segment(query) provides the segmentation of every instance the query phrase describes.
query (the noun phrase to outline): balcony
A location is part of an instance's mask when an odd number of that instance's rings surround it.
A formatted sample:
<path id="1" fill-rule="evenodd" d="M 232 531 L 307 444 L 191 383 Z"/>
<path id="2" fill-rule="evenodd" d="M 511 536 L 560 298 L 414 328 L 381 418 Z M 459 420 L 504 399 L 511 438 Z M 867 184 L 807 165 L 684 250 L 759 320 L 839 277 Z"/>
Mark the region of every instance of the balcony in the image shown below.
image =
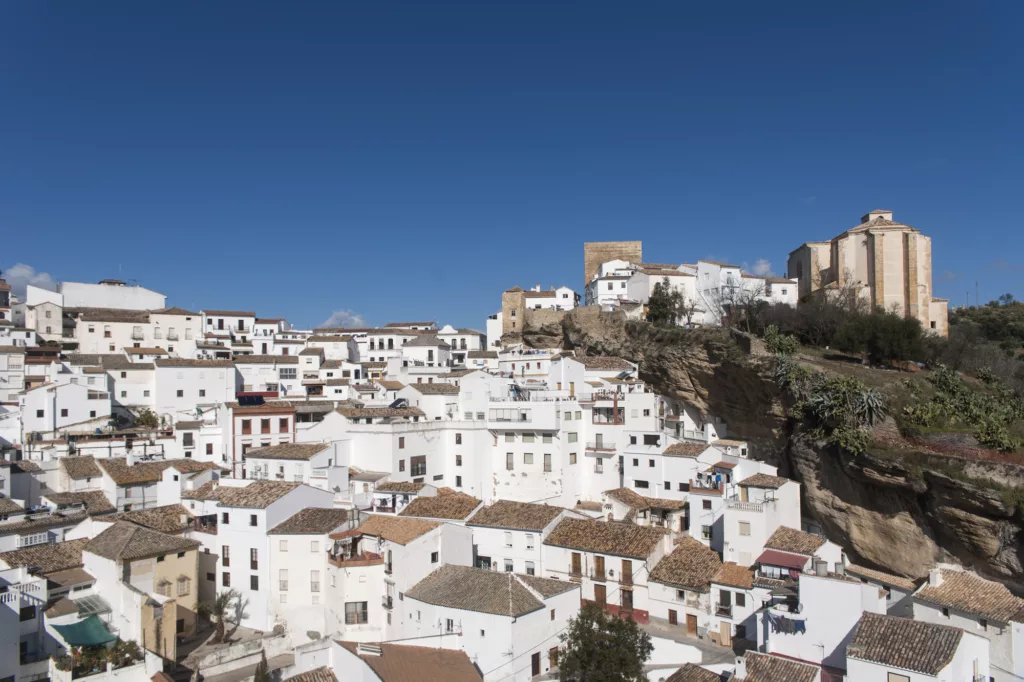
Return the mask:
<path id="1" fill-rule="evenodd" d="M 393 597 L 388 595 L 382 596 L 382 607 L 388 610 L 392 610 L 393 606 Z"/>
<path id="2" fill-rule="evenodd" d="M 759 513 L 764 511 L 764 503 L 742 501 L 737 499 L 727 499 L 725 503 L 727 509 Z"/>
<path id="3" fill-rule="evenodd" d="M 604 582 L 608 580 L 607 571 L 595 569 L 591 569 L 590 572 L 589 577 L 596 581 Z"/>
<path id="4" fill-rule="evenodd" d="M 606 452 L 613 453 L 616 451 L 616 447 L 614 443 L 606 443 L 602 442 L 586 442 L 586 450 L 597 452 Z"/>
<path id="5" fill-rule="evenodd" d="M 175 341 L 179 340 L 179 336 L 177 332 L 175 331 L 169 331 L 167 334 L 167 340 L 171 341 Z"/>
<path id="6" fill-rule="evenodd" d="M 194 517 L 191 523 L 190 527 L 193 531 L 216 535 L 218 532 L 218 524 L 216 520 L 205 520 L 201 517 Z"/>
<path id="7" fill-rule="evenodd" d="M 340 555 L 328 555 L 328 561 L 330 565 L 341 568 L 352 567 L 381 565 L 385 562 L 381 555 L 368 552 L 364 553 L 350 556 Z"/>
<path id="8" fill-rule="evenodd" d="M 141 330 L 133 330 L 130 337 L 134 340 L 140 341 L 145 339 L 145 333 Z"/>
<path id="9" fill-rule="evenodd" d="M 570 567 L 568 571 L 570 577 L 570 581 L 577 582 L 581 582 L 583 577 L 582 570 L 578 567 L 574 568 Z"/>
<path id="10" fill-rule="evenodd" d="M 633 577 L 632 572 L 628 574 L 624 574 L 620 575 L 619 583 L 623 585 L 632 586 L 633 584 Z"/>
<path id="11" fill-rule="evenodd" d="M 716 603 L 715 615 L 719 617 L 732 618 L 732 604 L 728 604 Z"/>

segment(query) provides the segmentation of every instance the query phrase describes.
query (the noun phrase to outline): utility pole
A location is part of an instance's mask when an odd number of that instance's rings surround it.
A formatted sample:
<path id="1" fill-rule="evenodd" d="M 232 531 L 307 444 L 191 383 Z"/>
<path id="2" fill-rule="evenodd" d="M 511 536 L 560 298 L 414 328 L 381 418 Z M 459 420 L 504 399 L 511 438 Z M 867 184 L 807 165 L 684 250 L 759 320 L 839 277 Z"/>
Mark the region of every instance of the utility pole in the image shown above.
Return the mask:
<path id="1" fill-rule="evenodd" d="M 976 306 L 980 305 L 978 291 L 978 280 L 976 280 L 975 295 L 975 304 Z"/>

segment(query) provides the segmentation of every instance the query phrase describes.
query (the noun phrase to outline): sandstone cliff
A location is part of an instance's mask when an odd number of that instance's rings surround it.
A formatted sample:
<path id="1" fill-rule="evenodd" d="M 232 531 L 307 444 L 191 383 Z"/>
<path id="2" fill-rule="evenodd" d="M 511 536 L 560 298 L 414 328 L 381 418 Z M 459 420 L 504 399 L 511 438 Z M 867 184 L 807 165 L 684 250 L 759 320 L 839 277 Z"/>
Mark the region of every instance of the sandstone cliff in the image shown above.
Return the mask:
<path id="1" fill-rule="evenodd" d="M 757 342 L 732 336 L 723 330 L 666 330 L 628 321 L 623 316 L 582 308 L 566 316 L 560 324 L 527 332 L 522 340 L 537 347 L 559 345 L 587 355 L 615 355 L 638 363 L 640 376 L 660 393 L 685 400 L 709 416 L 719 416 L 728 423 L 730 436 L 748 439 L 755 456 L 780 467 L 780 473 L 802 482 L 806 515 L 818 521 L 832 540 L 846 547 L 853 559 L 913 578 L 922 578 L 936 561 L 960 562 L 1024 592 L 1024 508 L 1002 492 L 1024 485 L 1024 468 L 1011 465 L 964 461 L 923 452 L 876 452 L 854 457 L 833 451 L 806 438 L 786 415 L 786 397 L 767 374 L 772 361 L 746 346 Z"/>

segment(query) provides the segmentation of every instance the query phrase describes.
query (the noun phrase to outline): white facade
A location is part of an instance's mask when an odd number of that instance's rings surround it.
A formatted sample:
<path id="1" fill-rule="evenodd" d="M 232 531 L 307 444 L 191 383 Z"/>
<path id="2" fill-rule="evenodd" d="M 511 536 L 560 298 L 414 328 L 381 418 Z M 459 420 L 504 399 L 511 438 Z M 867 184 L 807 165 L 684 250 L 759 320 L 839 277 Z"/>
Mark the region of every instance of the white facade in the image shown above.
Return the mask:
<path id="1" fill-rule="evenodd" d="M 159 417 L 169 423 L 187 419 L 193 419 L 200 408 L 211 407 L 234 400 L 236 393 L 241 386 L 235 367 L 230 361 L 173 359 L 156 360 L 156 396 L 154 409 Z"/>
<path id="2" fill-rule="evenodd" d="M 26 392 L 21 397 L 20 403 L 24 432 L 46 434 L 75 426 L 76 430 L 89 431 L 92 425 L 105 426 L 111 414 L 111 396 L 104 390 L 95 390 L 83 385 L 69 383 L 59 385 L 47 384 Z"/>
<path id="3" fill-rule="evenodd" d="M 64 307 L 103 308 L 135 310 L 152 310 L 164 308 L 166 304 L 166 296 L 138 285 L 130 285 L 118 280 L 104 280 L 97 284 L 70 282 L 63 282 L 58 285 L 58 291 L 62 295 Z"/>

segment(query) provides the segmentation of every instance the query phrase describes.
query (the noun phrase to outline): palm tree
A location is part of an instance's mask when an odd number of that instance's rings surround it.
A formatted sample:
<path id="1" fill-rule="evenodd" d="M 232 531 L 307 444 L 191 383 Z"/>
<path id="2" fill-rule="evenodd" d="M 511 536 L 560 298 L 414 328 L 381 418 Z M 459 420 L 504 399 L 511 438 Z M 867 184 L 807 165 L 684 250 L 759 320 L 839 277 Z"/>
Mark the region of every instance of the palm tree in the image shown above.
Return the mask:
<path id="1" fill-rule="evenodd" d="M 225 638 L 226 623 L 227 617 L 232 611 L 232 604 L 240 598 L 240 594 L 233 589 L 229 589 L 218 594 L 214 600 L 200 602 L 198 609 L 199 613 L 205 616 L 213 622 L 215 627 L 214 644 L 223 642 Z"/>

